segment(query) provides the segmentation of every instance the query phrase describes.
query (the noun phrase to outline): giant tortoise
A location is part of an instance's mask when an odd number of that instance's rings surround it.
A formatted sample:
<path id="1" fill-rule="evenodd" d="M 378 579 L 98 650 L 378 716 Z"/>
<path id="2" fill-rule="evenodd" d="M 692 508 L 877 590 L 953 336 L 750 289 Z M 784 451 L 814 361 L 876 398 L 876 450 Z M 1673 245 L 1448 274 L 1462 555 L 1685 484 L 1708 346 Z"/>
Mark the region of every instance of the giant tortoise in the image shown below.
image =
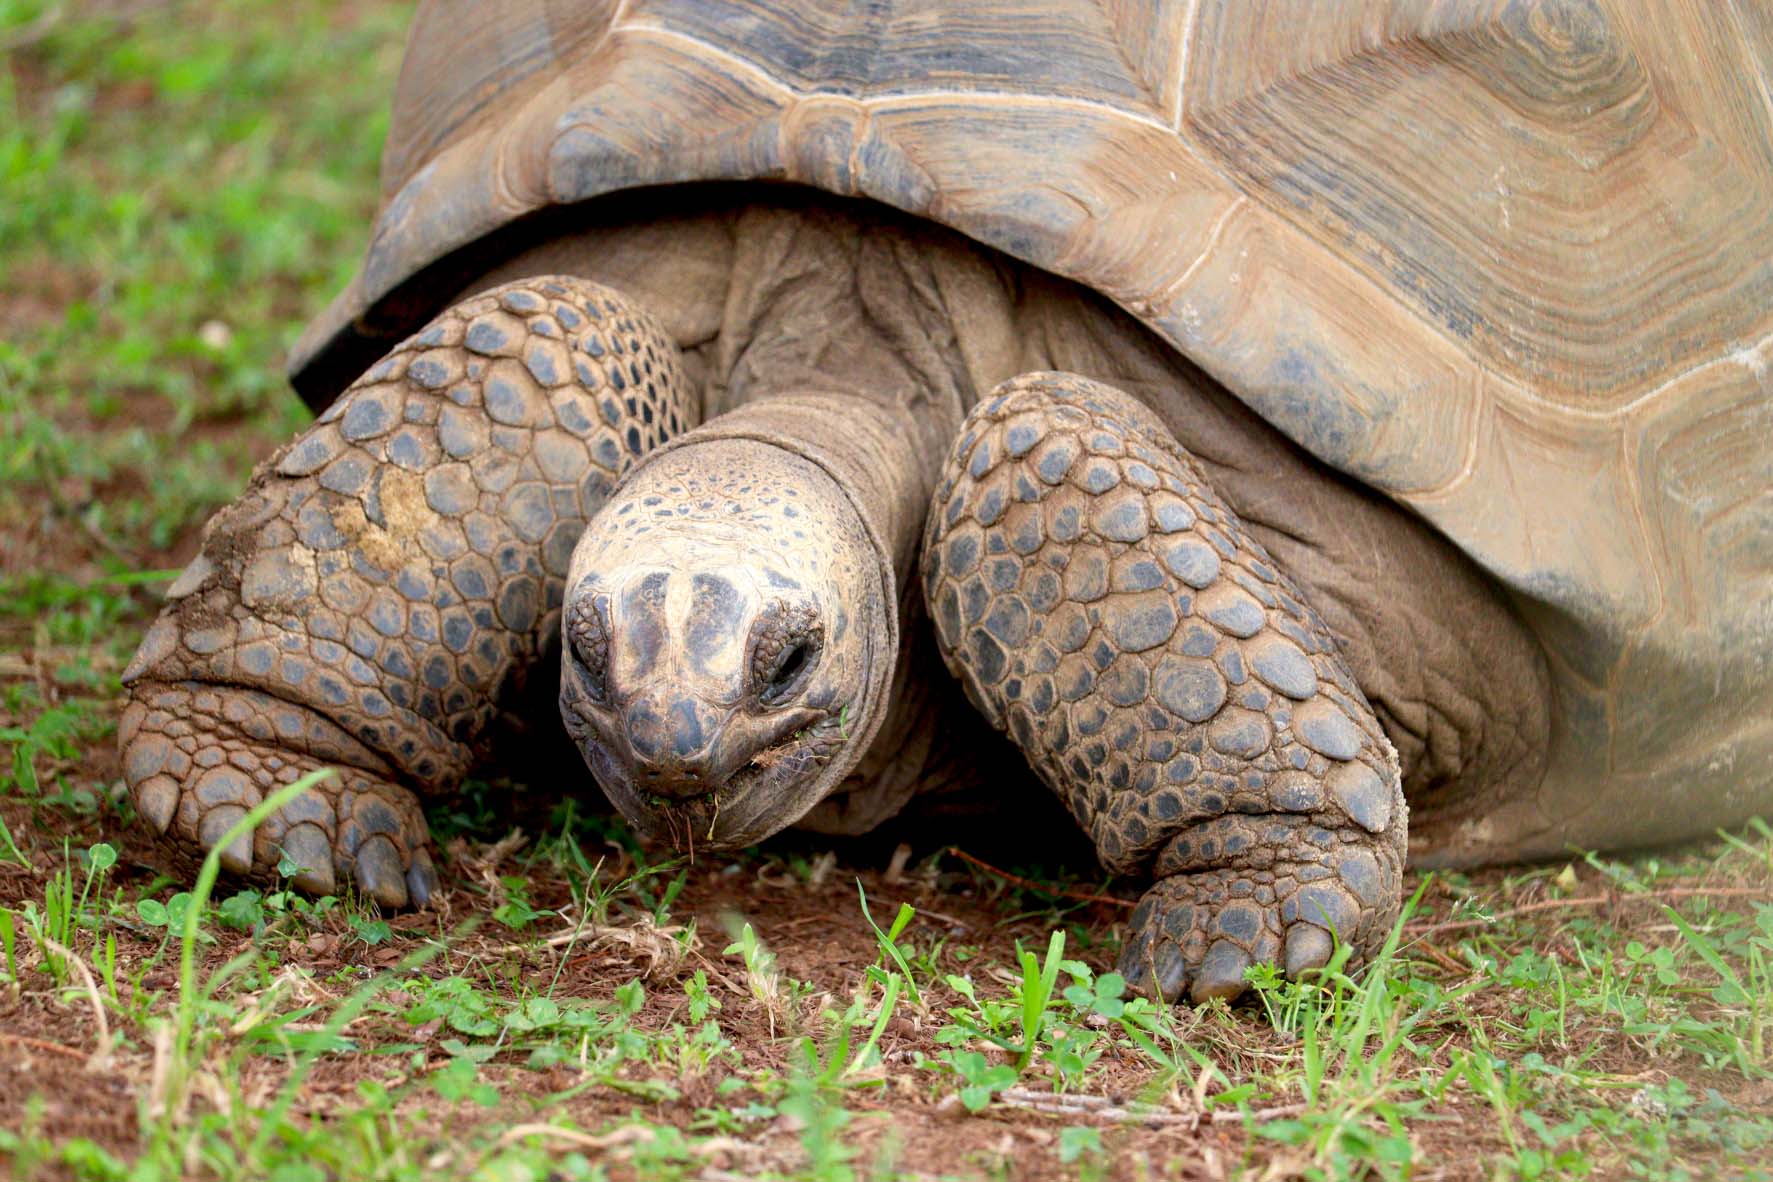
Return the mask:
<path id="1" fill-rule="evenodd" d="M 362 270 L 295 348 L 292 381 L 320 416 L 216 516 L 128 671 L 122 765 L 141 816 L 186 859 L 208 848 L 265 793 L 322 764 L 344 770 L 220 855 L 229 872 L 265 877 L 287 856 L 311 892 L 351 882 L 386 906 L 425 905 L 437 883 L 417 797 L 450 790 L 493 746 L 559 656 L 561 715 L 599 785 L 638 830 L 684 846 L 735 847 L 795 824 L 837 834 L 868 829 L 932 786 L 983 783 L 1009 813 L 1037 777 L 1060 797 L 1110 870 L 1145 881 L 1121 967 L 1164 998 L 1235 995 L 1253 961 L 1308 971 L 1341 939 L 1368 952 L 1397 915 L 1403 863 L 1458 865 L 1680 839 L 1773 805 L 1773 20 L 1760 7 L 1659 0 L 1162 0 L 1106 5 L 1084 0 L 434 2 L 412 29 L 383 163 L 383 203 Z M 992 727 L 1010 737 L 1036 776 L 986 757 Z"/>

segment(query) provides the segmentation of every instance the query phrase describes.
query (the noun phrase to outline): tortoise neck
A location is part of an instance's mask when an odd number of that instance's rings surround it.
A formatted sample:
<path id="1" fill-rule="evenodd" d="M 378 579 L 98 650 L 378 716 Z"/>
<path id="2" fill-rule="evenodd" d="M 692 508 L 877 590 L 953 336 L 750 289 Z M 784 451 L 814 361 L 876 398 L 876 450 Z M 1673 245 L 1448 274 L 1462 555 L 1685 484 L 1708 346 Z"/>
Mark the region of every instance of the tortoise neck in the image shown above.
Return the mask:
<path id="1" fill-rule="evenodd" d="M 851 501 L 885 562 L 890 564 L 898 592 L 915 585 L 916 554 L 936 477 L 935 461 L 920 453 L 910 408 L 873 402 L 847 394 L 797 393 L 766 397 L 743 404 L 681 438 L 675 446 L 691 446 L 709 439 L 744 439 L 775 446 L 810 461 L 828 473 Z"/>

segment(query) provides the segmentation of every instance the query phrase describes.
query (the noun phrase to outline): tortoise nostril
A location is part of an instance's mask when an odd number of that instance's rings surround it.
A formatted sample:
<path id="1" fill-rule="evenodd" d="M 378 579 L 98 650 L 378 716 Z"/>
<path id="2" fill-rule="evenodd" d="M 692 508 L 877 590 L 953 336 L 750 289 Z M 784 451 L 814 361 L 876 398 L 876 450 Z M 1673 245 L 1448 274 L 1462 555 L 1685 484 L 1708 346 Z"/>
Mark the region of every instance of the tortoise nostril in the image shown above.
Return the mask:
<path id="1" fill-rule="evenodd" d="M 669 733 L 664 720 L 647 700 L 635 704 L 629 712 L 626 722 L 628 744 L 636 759 L 649 761 L 657 759 L 664 749 Z"/>
<path id="2" fill-rule="evenodd" d="M 686 759 L 703 750 L 707 743 L 700 710 L 696 702 L 689 698 L 679 698 L 670 709 L 672 741 L 672 751 L 680 759 Z"/>
<path id="3" fill-rule="evenodd" d="M 720 715 L 687 693 L 669 700 L 668 704 L 650 696 L 634 704 L 627 714 L 627 734 L 635 783 L 644 791 L 657 796 L 674 797 L 699 796 L 719 789 L 721 779 L 714 766 L 720 731 Z"/>

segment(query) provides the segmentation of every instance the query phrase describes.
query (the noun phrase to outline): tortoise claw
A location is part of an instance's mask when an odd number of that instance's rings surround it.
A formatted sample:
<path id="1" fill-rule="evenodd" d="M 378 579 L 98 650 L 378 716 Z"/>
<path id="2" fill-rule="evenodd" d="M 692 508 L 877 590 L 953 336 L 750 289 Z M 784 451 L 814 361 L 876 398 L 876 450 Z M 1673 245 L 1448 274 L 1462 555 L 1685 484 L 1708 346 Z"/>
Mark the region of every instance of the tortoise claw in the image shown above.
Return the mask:
<path id="1" fill-rule="evenodd" d="M 1133 941 L 1123 952 L 1117 969 L 1135 993 L 1153 995 L 1166 1002 L 1172 1002 L 1180 998 L 1187 981 L 1186 963 L 1179 949 L 1172 943 L 1159 939 L 1154 941 L 1148 934 Z"/>
<path id="2" fill-rule="evenodd" d="M 396 910 L 407 905 L 409 896 L 405 875 L 398 850 L 388 837 L 379 834 L 368 837 L 359 847 L 355 857 L 354 876 L 360 890 L 374 898 L 381 907 Z"/>
<path id="3" fill-rule="evenodd" d="M 204 848 L 214 848 L 233 825 L 246 815 L 246 809 L 233 805 L 218 805 L 206 812 L 199 823 L 199 838 Z M 246 875 L 251 872 L 253 854 L 250 834 L 242 834 L 220 852 L 220 862 L 223 869 L 235 875 Z"/>
<path id="4" fill-rule="evenodd" d="M 1323 968 L 1329 961 L 1333 945 L 1330 934 L 1320 927 L 1307 923 L 1295 923 L 1286 934 L 1283 966 L 1287 978 L 1296 980 L 1306 973 Z"/>
<path id="5" fill-rule="evenodd" d="M 1253 961 L 1246 950 L 1227 940 L 1217 940 L 1211 945 L 1197 970 L 1191 993 L 1191 1000 L 1198 1005 L 1215 998 L 1234 1000 L 1247 988 L 1245 973 Z"/>
<path id="6" fill-rule="evenodd" d="M 179 786 L 172 777 L 165 775 L 156 775 L 136 787 L 135 796 L 137 811 L 152 828 L 155 835 L 165 835 L 173 820 L 179 800 Z"/>
<path id="7" fill-rule="evenodd" d="M 335 893 L 336 885 L 332 846 L 324 830 L 318 824 L 302 823 L 293 826 L 284 836 L 281 845 L 284 856 L 302 868 L 291 880 L 298 889 L 319 896 Z"/>
<path id="8" fill-rule="evenodd" d="M 412 865 L 406 874 L 405 878 L 412 906 L 423 908 L 428 906 L 438 886 L 438 878 L 429 855 L 423 848 L 414 852 Z"/>

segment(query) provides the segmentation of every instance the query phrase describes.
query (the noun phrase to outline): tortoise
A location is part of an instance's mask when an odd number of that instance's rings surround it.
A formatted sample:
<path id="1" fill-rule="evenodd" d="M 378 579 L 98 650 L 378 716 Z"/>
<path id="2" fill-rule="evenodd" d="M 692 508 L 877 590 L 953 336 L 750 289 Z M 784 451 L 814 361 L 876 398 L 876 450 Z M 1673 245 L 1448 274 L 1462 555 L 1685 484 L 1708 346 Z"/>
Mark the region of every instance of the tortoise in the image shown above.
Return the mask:
<path id="1" fill-rule="evenodd" d="M 319 417 L 215 517 L 127 672 L 121 760 L 139 815 L 183 858 L 205 851 L 263 794 L 321 764 L 343 770 L 220 854 L 229 873 L 266 877 L 287 857 L 315 893 L 350 880 L 385 906 L 425 905 L 438 884 L 417 796 L 448 791 L 532 716 L 520 704 L 559 667 L 559 711 L 597 783 L 636 828 L 682 846 L 733 847 L 793 826 L 860 833 L 932 790 L 983 785 L 1008 817 L 1045 781 L 1113 870 L 1146 881 L 1120 967 L 1164 999 L 1236 996 L 1252 962 L 1309 972 L 1340 939 L 1369 954 L 1398 914 L 1401 872 L 1676 840 L 1773 806 L 1773 105 L 1773 23 L 1743 7 L 1591 0 L 1432 0 L 1297 6 L 1236 0 L 827 2 L 434 3 L 420 6 L 395 97 L 378 219 L 359 274 L 294 348 L 291 379 Z M 999 731 L 1025 755 L 1029 777 L 993 755 Z"/>

